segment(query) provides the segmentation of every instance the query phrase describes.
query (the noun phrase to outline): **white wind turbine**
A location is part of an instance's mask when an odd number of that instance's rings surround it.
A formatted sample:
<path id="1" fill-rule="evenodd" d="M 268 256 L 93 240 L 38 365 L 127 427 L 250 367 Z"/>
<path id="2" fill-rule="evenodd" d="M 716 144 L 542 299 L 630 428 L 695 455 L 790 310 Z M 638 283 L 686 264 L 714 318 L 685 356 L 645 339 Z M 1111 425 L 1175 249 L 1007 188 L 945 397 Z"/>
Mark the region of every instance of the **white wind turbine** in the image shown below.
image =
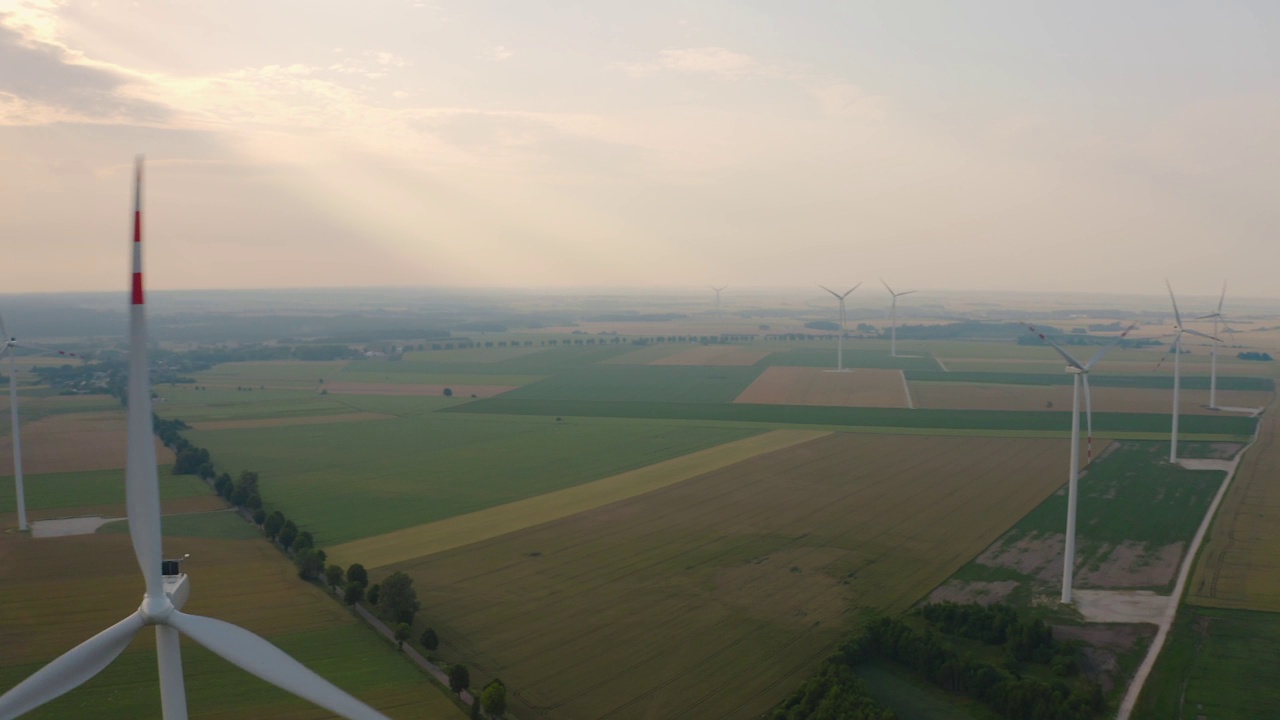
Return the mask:
<path id="1" fill-rule="evenodd" d="M 1169 463 L 1177 463 L 1178 432 L 1180 411 L 1180 370 L 1181 338 L 1184 333 L 1206 338 L 1218 342 L 1217 338 L 1183 326 L 1171 285 L 1166 277 L 1166 283 L 1175 315 L 1175 325 L 1177 330 L 1172 348 L 1175 359 L 1174 366 L 1173 398 L 1171 432 L 1171 439 Z"/>
<path id="2" fill-rule="evenodd" d="M 891 357 L 897 357 L 896 352 L 896 302 L 899 297 L 918 292 L 914 290 L 901 292 L 895 292 L 882 278 L 881 281 L 891 295 L 892 299 L 891 306 Z"/>
<path id="3" fill-rule="evenodd" d="M 840 294 L 819 284 L 819 287 L 828 292 L 838 300 L 839 306 L 839 332 L 837 354 L 837 372 L 843 372 L 842 351 L 843 338 L 845 333 L 846 312 L 845 299 L 862 284 L 859 282 L 844 294 Z"/>
<path id="4" fill-rule="evenodd" d="M 1073 394 L 1068 501 L 1063 577 L 1061 600 L 1062 604 L 1070 604 L 1072 600 L 1078 497 L 1079 459 L 1079 404 L 1082 382 L 1084 390 L 1087 432 L 1087 454 L 1086 466 L 1092 462 L 1092 447 L 1091 394 L 1088 381 L 1088 374 L 1098 362 L 1126 336 L 1137 325 L 1131 325 L 1113 342 L 1098 350 L 1087 363 L 1082 364 L 1062 348 L 1032 326 L 1028 325 L 1029 329 L 1036 334 L 1067 361 L 1066 372 L 1073 374 Z"/>
<path id="5" fill-rule="evenodd" d="M 1220 299 L 1215 312 L 1198 318 L 1197 320 L 1213 319 L 1214 325 L 1212 336 L 1214 336 L 1211 354 L 1211 372 L 1210 387 L 1209 408 L 1215 410 L 1219 409 L 1216 403 L 1216 364 L 1219 344 L 1218 333 L 1220 321 L 1224 328 L 1230 331 L 1222 315 L 1223 304 L 1225 299 L 1226 281 L 1224 281 Z"/>
<path id="6" fill-rule="evenodd" d="M 8 385 L 10 409 L 12 448 L 14 467 L 15 489 L 16 504 L 20 531 L 28 531 L 28 523 L 26 514 L 19 419 L 19 398 L 16 386 L 16 364 L 14 348 L 21 348 L 43 352 L 49 352 L 46 348 L 18 341 L 16 337 L 10 336 L 0 316 L 0 334 L 5 339 L 0 346 L 0 357 L 7 353 L 10 359 Z M 79 357 L 73 353 L 57 352 L 62 356 Z"/>
<path id="7" fill-rule="evenodd" d="M 721 292 L 727 288 L 727 286 L 717 287 L 711 286 L 709 287 L 716 293 L 715 305 L 715 309 L 717 316 L 722 316 L 721 309 Z"/>
<path id="8" fill-rule="evenodd" d="M 50 701 L 92 678 L 124 651 L 138 632 L 148 625 L 155 625 L 163 718 L 167 720 L 185 720 L 187 713 L 179 640 L 180 632 L 245 671 L 346 718 L 386 720 L 385 716 L 343 692 L 265 640 L 228 622 L 180 612 L 189 594 L 188 578 L 173 561 L 162 561 L 160 507 L 155 448 L 153 442 L 151 387 L 148 375 L 147 342 L 141 265 L 141 158 L 135 176 L 135 205 L 132 256 L 133 268 L 130 319 L 130 357 L 127 416 L 128 444 L 126 475 L 126 500 L 131 540 L 146 586 L 140 609 L 54 660 L 0 697 L 0 720 L 15 718 Z"/>

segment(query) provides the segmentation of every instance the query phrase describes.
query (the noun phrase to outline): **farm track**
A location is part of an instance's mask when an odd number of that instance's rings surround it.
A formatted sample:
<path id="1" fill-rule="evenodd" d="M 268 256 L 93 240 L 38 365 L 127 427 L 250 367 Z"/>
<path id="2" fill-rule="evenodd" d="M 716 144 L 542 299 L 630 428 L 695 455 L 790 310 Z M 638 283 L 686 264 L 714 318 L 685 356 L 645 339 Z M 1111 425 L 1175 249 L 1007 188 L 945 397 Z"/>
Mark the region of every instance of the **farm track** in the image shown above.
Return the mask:
<path id="1" fill-rule="evenodd" d="M 884 452 L 885 438 L 841 435 L 813 441 L 597 510 L 399 566 L 430 584 L 450 588 L 424 597 L 435 625 L 461 652 L 520 688 L 525 704 L 560 717 L 735 716 L 763 711 L 837 642 L 852 621 L 854 608 L 903 609 L 933 588 L 1061 484 L 1042 471 L 1055 465 L 1061 442 L 946 438 L 895 438 L 895 452 Z M 731 690 L 748 684 L 760 691 L 747 698 Z M 1001 505 L 993 512 L 991 497 L 1000 497 Z M 831 468 L 858 467 L 850 474 Z"/>

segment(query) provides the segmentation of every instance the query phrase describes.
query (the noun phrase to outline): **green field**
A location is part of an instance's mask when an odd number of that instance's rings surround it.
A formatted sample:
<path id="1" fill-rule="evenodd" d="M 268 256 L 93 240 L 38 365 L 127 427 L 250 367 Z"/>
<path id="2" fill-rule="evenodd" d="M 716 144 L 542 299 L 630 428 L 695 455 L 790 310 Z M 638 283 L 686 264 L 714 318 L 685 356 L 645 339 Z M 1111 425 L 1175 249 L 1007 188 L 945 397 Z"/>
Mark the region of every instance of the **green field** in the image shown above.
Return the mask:
<path id="1" fill-rule="evenodd" d="M 314 390 L 292 389 L 265 389 L 237 390 L 233 388 L 210 387 L 204 390 L 196 390 L 194 385 L 157 386 L 156 392 L 164 400 L 155 404 L 155 412 L 162 417 L 177 418 L 190 422 L 296 417 L 343 413 L 351 411 L 335 396 L 319 395 Z"/>
<path id="2" fill-rule="evenodd" d="M 804 424 L 829 426 L 1007 430 L 1070 431 L 1070 412 L 970 410 L 947 410 L 773 405 L 737 403 L 639 402 L 543 399 L 526 399 L 504 396 L 469 403 L 445 410 L 450 413 L 592 417 L 617 417 Z M 1094 413 L 1095 432 L 1169 432 L 1169 416 L 1141 413 Z M 1253 418 L 1238 416 L 1199 415 L 1181 417 L 1182 433 L 1240 436 L 1252 435 L 1256 422 Z"/>
<path id="3" fill-rule="evenodd" d="M 751 435 L 762 430 L 616 422 L 557 422 L 549 418 L 503 418 L 436 413 L 350 423 L 195 431 L 185 433 L 194 444 L 209 448 L 217 468 L 236 474 L 244 468 L 261 472 L 262 495 L 269 510 L 280 508 L 301 527 L 315 533 L 319 544 L 336 544 L 467 513 L 583 483 Z"/>
<path id="4" fill-rule="evenodd" d="M 247 522 L 236 512 L 229 510 L 176 514 L 163 517 L 162 528 L 164 537 L 190 537 L 235 540 L 242 539 L 255 539 L 261 537 L 261 532 L 253 525 Z M 123 520 L 103 524 L 96 532 L 101 533 L 128 533 L 128 522 Z"/>
<path id="5" fill-rule="evenodd" d="M 1000 717 L 986 707 L 945 691 L 920 679 L 909 670 L 891 661 L 883 660 L 875 660 L 857 665 L 856 673 L 864 683 L 870 696 L 882 704 L 892 709 L 902 718 L 908 720 L 996 720 Z"/>
<path id="6" fill-rule="evenodd" d="M 1074 377 L 1067 373 L 989 372 L 952 372 L 908 370 L 905 374 L 909 381 L 952 382 L 1049 386 L 1054 385 L 1071 385 Z M 1117 387 L 1159 389 L 1173 389 L 1173 380 L 1172 376 L 1156 375 L 1108 375 L 1090 373 L 1089 380 L 1091 387 Z M 1219 375 L 1217 384 L 1218 390 L 1265 391 L 1274 391 L 1274 380 L 1265 377 L 1233 376 Z M 1181 377 L 1180 387 L 1189 390 L 1209 390 L 1211 379 L 1207 376 L 1198 375 Z"/>
<path id="7" fill-rule="evenodd" d="M 729 403 L 763 372 L 761 367 L 622 365 L 610 364 L 583 368 L 505 393 L 504 398 L 527 400 L 546 400 L 597 401 L 623 403 L 644 402 L 680 402 Z"/>
<path id="8" fill-rule="evenodd" d="M 1280 615 L 1264 612 L 1206 608 L 1184 605 L 1180 610 L 1165 646 L 1146 684 L 1132 716 L 1133 720 L 1166 720 L 1170 718 L 1205 718 L 1215 720 L 1252 720 L 1280 717 L 1280 685 L 1277 681 L 1280 666 Z"/>
<path id="9" fill-rule="evenodd" d="M 875 368 L 929 371 L 939 369 L 937 362 L 927 354 L 921 357 L 891 357 L 887 350 L 872 350 L 851 348 L 848 342 L 842 353 L 844 368 Z M 780 348 L 757 363 L 757 367 L 782 366 L 809 367 L 836 367 L 837 351 L 834 341 L 824 347 L 804 347 Z M 772 344 L 756 345 L 761 349 L 775 349 Z"/>
<path id="10" fill-rule="evenodd" d="M 65 473 L 53 473 L 24 476 L 24 488 L 26 505 L 29 510 L 124 503 L 124 471 L 118 469 Z M 211 492 L 208 486 L 193 476 L 175 476 L 170 473 L 171 466 L 160 466 L 160 499 L 208 496 Z M 15 488 L 12 476 L 0 477 L 0 513 L 16 512 Z"/>

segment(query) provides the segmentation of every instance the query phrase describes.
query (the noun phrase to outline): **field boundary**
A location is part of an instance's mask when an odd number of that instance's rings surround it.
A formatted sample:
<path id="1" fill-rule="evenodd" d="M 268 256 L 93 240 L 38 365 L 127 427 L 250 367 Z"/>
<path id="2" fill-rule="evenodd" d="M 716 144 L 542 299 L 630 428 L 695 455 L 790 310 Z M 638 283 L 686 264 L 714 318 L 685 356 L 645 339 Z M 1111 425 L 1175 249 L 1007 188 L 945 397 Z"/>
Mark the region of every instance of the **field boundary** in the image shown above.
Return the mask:
<path id="1" fill-rule="evenodd" d="M 780 429 L 709 448 L 581 485 L 454 517 L 350 542 L 328 548 L 329 557 L 339 564 L 359 562 L 372 569 L 431 555 L 562 518 L 646 493 L 761 455 L 784 449 L 828 435 L 827 431 Z"/>

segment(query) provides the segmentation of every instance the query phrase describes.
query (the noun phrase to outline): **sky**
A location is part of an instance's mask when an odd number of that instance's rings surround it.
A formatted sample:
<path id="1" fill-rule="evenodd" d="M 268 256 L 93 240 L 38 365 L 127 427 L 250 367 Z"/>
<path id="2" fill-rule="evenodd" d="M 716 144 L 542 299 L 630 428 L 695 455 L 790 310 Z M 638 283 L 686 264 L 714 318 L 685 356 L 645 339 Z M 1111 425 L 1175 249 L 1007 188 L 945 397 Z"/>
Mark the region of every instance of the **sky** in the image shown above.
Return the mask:
<path id="1" fill-rule="evenodd" d="M 1276 298 L 1280 273 L 1280 139 L 1280 3 L 939 1 L 833 2 L 529 2 L 525 0 L 272 0 L 0 0 L 0 293 L 116 290 L 127 283 L 132 158 L 146 154 L 147 282 L 159 289 L 384 286 L 495 287 L 846 286 L 883 277 L 898 288 L 1159 294 L 1167 275 L 1181 292 L 1212 296 L 1226 279 L 1235 295 Z"/>

